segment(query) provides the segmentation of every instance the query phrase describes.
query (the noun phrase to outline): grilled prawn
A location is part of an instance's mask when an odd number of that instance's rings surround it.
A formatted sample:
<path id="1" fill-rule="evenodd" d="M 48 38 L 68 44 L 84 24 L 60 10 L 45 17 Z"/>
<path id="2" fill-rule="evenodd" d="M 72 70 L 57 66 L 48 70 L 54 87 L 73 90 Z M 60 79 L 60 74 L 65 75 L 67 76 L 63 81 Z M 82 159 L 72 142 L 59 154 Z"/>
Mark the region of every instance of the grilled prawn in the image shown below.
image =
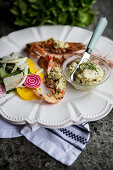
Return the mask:
<path id="1" fill-rule="evenodd" d="M 87 47 L 84 44 L 80 43 L 79 43 L 63 42 L 58 40 L 54 40 L 52 37 L 51 39 L 49 39 L 45 41 L 40 41 L 31 43 L 26 45 L 26 49 L 29 55 L 40 56 L 39 51 L 40 51 L 39 48 L 40 47 L 48 53 L 61 55 L 64 56 L 66 54 L 73 54 L 80 50 L 83 50 Z"/>
<path id="2" fill-rule="evenodd" d="M 39 51 L 38 49 L 39 55 L 41 55 L 38 61 L 39 66 L 44 69 L 45 73 L 45 83 L 46 87 L 49 92 L 44 92 L 43 90 L 41 91 L 37 89 L 34 90 L 34 93 L 43 100 L 49 103 L 57 103 L 63 99 L 65 94 L 66 81 L 63 75 L 62 75 L 60 67 L 54 62 L 53 58 L 54 57 L 50 55 L 40 47 L 38 47 Z"/>

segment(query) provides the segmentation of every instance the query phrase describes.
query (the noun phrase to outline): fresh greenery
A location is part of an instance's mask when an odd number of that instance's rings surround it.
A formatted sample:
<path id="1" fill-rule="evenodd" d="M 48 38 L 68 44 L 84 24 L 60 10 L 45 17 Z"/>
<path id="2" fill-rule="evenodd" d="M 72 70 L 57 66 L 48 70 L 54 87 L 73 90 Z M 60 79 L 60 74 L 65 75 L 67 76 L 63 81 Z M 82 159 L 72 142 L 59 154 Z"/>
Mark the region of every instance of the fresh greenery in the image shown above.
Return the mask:
<path id="1" fill-rule="evenodd" d="M 30 71 L 29 67 L 28 70 L 28 74 L 32 74 Z"/>
<path id="2" fill-rule="evenodd" d="M 17 89 L 12 89 L 6 92 L 6 94 L 8 94 Z"/>
<path id="3" fill-rule="evenodd" d="M 6 76 L 5 77 L 5 78 L 8 77 L 14 76 L 21 73 L 23 71 L 21 70 L 16 70 L 16 71 L 11 73 Z"/>
<path id="4" fill-rule="evenodd" d="M 8 73 L 12 73 L 11 72 L 13 69 L 15 65 L 16 64 L 11 63 L 7 63 L 5 69 Z"/>
<path id="5" fill-rule="evenodd" d="M 11 0 L 11 6 L 10 11 L 13 15 L 13 20 L 15 25 L 22 27 L 26 27 L 38 25 L 51 24 L 72 25 L 74 26 L 75 25 L 83 27 L 87 27 L 90 24 L 94 22 L 95 13 L 92 8 L 93 4 L 97 1 L 95 0 Z"/>
<path id="6" fill-rule="evenodd" d="M 3 78 L 7 77 L 8 74 L 6 72 L 3 68 L 0 68 L 0 77 Z"/>
<path id="7" fill-rule="evenodd" d="M 0 84 L 3 83 L 3 79 L 1 77 L 0 80 Z"/>
<path id="8" fill-rule="evenodd" d="M 14 76 L 21 73 L 23 71 L 21 70 L 17 70 L 14 72 L 8 74 L 3 68 L 0 68 L 0 78 L 3 78 L 1 79 L 8 77 Z"/>
<path id="9" fill-rule="evenodd" d="M 93 70 L 97 71 L 95 64 L 93 63 L 89 60 L 85 63 L 85 64 L 87 68 Z"/>

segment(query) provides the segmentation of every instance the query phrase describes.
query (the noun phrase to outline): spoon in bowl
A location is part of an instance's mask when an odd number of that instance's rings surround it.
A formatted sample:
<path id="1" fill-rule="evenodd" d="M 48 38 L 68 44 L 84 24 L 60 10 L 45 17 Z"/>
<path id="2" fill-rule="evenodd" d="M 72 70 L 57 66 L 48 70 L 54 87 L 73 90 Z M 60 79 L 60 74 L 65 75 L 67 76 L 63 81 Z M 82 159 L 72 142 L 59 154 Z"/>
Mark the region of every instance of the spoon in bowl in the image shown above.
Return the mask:
<path id="1" fill-rule="evenodd" d="M 90 57 L 90 55 L 92 51 L 95 46 L 97 41 L 98 41 L 104 30 L 107 25 L 108 21 L 107 21 L 106 17 L 102 17 L 102 19 L 101 17 L 98 23 L 94 32 L 93 33 L 89 42 L 86 50 L 82 58 L 75 69 L 71 75 L 71 80 L 74 81 L 74 76 L 76 72 L 77 68 L 78 69 L 80 65 L 81 64 L 85 62 L 87 62 Z"/>

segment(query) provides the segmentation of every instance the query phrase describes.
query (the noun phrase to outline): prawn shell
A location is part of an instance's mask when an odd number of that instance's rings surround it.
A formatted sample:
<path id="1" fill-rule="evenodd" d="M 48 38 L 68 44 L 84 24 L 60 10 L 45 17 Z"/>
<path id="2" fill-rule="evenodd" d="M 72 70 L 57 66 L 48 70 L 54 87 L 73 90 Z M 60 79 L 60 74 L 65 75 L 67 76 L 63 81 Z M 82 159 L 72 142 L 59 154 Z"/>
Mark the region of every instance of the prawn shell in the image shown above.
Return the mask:
<path id="1" fill-rule="evenodd" d="M 38 95 L 36 96 L 43 100 L 47 102 L 48 103 L 53 104 L 57 103 L 61 101 L 61 99 L 57 99 L 53 96 L 43 95 L 43 94 L 39 92 L 35 89 L 35 90 L 32 91 L 36 94 L 34 95 Z"/>

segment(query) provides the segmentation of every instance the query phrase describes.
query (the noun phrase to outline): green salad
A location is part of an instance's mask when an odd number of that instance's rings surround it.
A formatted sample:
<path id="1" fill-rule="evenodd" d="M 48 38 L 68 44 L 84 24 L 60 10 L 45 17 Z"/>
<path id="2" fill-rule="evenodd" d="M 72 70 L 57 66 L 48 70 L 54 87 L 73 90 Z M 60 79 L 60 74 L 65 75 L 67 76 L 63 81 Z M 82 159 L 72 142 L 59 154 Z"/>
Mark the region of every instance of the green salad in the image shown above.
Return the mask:
<path id="1" fill-rule="evenodd" d="M 0 84 L 3 84 L 5 86 L 6 92 L 9 92 L 15 89 L 23 83 L 27 75 L 28 71 L 28 65 L 26 61 L 27 57 L 18 57 L 13 54 L 10 55 L 5 57 L 4 57 L 0 59 Z"/>

